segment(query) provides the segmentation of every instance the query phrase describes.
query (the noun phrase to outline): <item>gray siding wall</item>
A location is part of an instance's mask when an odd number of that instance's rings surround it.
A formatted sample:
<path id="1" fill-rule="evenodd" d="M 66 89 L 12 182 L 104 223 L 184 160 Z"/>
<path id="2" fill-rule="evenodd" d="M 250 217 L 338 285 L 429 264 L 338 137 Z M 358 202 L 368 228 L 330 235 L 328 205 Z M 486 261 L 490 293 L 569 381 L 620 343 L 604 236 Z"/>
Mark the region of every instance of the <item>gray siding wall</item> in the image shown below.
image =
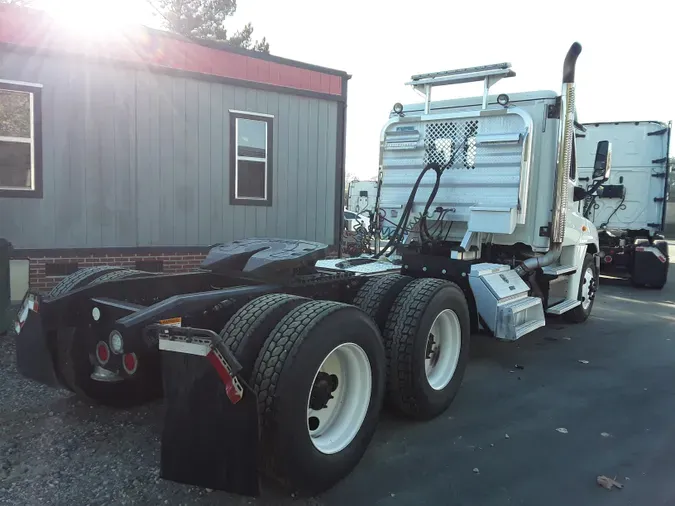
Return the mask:
<path id="1" fill-rule="evenodd" d="M 67 58 L 0 53 L 0 79 L 43 84 L 43 169 L 44 195 L 42 199 L 0 198 L 0 236 L 9 239 L 16 248 L 78 248 L 174 246 L 200 246 L 247 237 L 273 236 L 314 240 L 330 244 L 335 242 L 337 103 L 172 76 Z M 274 114 L 273 171 L 273 205 L 269 207 L 229 205 L 230 137 L 229 109 Z"/>

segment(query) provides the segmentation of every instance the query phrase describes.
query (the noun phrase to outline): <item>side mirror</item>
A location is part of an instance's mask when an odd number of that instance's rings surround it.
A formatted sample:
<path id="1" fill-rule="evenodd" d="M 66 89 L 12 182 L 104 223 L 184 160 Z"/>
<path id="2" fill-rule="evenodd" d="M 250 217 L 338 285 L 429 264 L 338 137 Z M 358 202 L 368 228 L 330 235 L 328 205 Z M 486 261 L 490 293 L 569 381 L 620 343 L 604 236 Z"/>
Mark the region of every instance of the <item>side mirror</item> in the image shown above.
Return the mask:
<path id="1" fill-rule="evenodd" d="M 605 181 L 609 179 L 611 171 L 611 157 L 612 147 L 610 141 L 600 141 L 597 146 L 592 179 L 595 181 Z"/>

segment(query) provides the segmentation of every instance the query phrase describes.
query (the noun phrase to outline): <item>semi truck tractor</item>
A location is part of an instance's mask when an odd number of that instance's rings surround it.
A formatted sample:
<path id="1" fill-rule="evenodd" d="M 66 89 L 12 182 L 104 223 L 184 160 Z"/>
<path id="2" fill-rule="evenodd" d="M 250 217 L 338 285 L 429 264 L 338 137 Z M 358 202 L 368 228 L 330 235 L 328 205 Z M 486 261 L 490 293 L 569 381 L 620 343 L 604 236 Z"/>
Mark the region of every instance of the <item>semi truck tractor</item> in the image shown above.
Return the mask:
<path id="1" fill-rule="evenodd" d="M 161 476 L 166 479 L 248 495 L 259 495 L 261 478 L 269 479 L 298 494 L 312 495 L 329 489 L 356 467 L 373 437 L 382 406 L 413 420 L 429 420 L 442 414 L 457 396 L 467 366 L 472 332 L 482 331 L 504 341 L 515 341 L 546 324 L 545 314 L 560 315 L 572 323 L 583 323 L 591 313 L 597 291 L 600 247 L 595 225 L 577 209 L 586 196 L 575 161 L 575 65 L 582 47 L 575 42 L 563 60 L 561 92 L 544 91 L 494 95 L 489 91 L 499 80 L 516 76 L 510 64 L 504 63 L 413 76 L 409 84 L 424 97 L 420 104 L 395 105 L 381 132 L 381 151 L 375 219 L 385 215 L 395 229 L 371 257 L 326 258 L 327 245 L 283 238 L 239 240 L 213 247 L 198 271 L 180 274 L 152 274 L 115 267 L 88 268 L 67 277 L 48 294 L 27 293 L 16 321 L 18 371 L 33 380 L 70 389 L 79 396 L 107 405 L 134 405 L 163 395 L 164 415 L 161 442 Z M 446 101 L 431 100 L 437 87 L 470 82 L 483 83 L 482 96 Z M 604 182 L 610 175 L 611 144 L 603 139 L 597 143 L 591 179 Z"/>
<path id="2" fill-rule="evenodd" d="M 613 147 L 612 160 L 613 172 L 610 179 L 600 185 L 579 205 L 581 212 L 595 224 L 598 230 L 600 245 L 601 271 L 611 275 L 628 277 L 635 286 L 661 289 L 666 284 L 669 264 L 668 245 L 663 235 L 664 231 L 669 188 L 669 149 L 672 124 L 655 121 L 625 121 L 604 123 L 589 123 L 579 127 L 576 135 L 579 152 L 578 161 L 581 183 L 589 191 L 593 186 L 592 175 L 594 159 L 594 148 L 598 140 L 611 140 Z"/>

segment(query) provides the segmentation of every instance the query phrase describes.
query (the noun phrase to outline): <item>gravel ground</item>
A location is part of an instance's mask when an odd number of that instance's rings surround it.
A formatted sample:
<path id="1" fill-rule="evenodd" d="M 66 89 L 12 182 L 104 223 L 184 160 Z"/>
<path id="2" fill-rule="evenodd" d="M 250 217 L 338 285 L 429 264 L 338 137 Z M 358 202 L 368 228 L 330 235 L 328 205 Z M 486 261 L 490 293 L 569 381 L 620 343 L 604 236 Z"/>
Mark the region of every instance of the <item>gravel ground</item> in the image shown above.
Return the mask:
<path id="1" fill-rule="evenodd" d="M 259 504 L 255 499 L 238 497 L 170 482 L 159 478 L 160 441 L 162 415 L 161 402 L 130 410 L 115 410 L 82 402 L 66 390 L 53 389 L 25 379 L 16 371 L 14 337 L 1 336 L 0 345 L 0 506 L 92 505 L 211 505 L 227 503 L 234 506 Z M 272 498 L 272 504 L 282 504 L 290 500 Z"/>
<path id="2" fill-rule="evenodd" d="M 347 479 L 321 498 L 297 501 L 267 489 L 260 500 L 204 490 L 159 479 L 162 402 L 131 410 L 113 410 L 80 402 L 67 391 L 51 389 L 22 378 L 16 371 L 13 337 L 0 337 L 0 506 L 145 504 L 152 505 L 263 505 L 292 504 L 315 505 L 405 505 L 474 504 L 502 506 L 506 504 L 548 505 L 589 504 L 675 504 L 675 486 L 672 482 L 675 414 L 671 408 L 675 395 L 672 366 L 675 361 L 675 273 L 671 272 L 671 281 L 663 291 L 637 290 L 625 282 L 604 282 L 591 319 L 585 325 L 567 325 L 554 318 L 548 326 L 515 343 L 501 343 L 476 335 L 467 376 L 457 399 L 445 415 L 427 423 L 413 424 L 385 414 L 374 440 L 358 468 Z M 594 484 L 598 473 L 617 478 L 627 486 L 623 491 L 607 491 Z M 556 431 L 560 426 L 569 429 L 569 434 Z"/>

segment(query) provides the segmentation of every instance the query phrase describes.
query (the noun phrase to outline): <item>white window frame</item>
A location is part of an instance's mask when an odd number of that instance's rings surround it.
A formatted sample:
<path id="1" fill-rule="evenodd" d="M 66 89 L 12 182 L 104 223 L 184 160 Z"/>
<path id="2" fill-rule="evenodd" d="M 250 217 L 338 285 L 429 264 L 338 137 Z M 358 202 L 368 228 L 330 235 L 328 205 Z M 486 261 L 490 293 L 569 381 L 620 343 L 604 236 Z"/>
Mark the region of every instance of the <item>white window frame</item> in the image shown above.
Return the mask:
<path id="1" fill-rule="evenodd" d="M 230 145 L 234 151 L 233 157 L 234 165 L 234 189 L 233 193 L 234 203 L 258 203 L 261 205 L 271 205 L 270 190 L 270 160 L 271 154 L 270 137 L 273 115 L 231 109 L 229 111 L 234 117 L 234 124 L 233 141 Z M 264 124 L 265 128 L 265 157 L 239 156 L 239 120 L 247 120 L 258 121 Z M 264 162 L 264 196 L 258 197 L 240 195 L 239 190 L 239 161 Z"/>
<path id="2" fill-rule="evenodd" d="M 0 90 L 8 92 L 21 93 L 28 94 L 29 98 L 30 130 L 30 137 L 22 137 L 4 136 L 0 135 L 0 142 L 23 143 L 30 144 L 31 148 L 30 177 L 30 187 L 0 186 L 0 197 L 11 196 L 41 196 L 42 188 L 38 186 L 36 160 L 36 119 L 35 94 L 41 91 L 43 85 L 39 84 L 7 80 L 0 80 Z"/>

